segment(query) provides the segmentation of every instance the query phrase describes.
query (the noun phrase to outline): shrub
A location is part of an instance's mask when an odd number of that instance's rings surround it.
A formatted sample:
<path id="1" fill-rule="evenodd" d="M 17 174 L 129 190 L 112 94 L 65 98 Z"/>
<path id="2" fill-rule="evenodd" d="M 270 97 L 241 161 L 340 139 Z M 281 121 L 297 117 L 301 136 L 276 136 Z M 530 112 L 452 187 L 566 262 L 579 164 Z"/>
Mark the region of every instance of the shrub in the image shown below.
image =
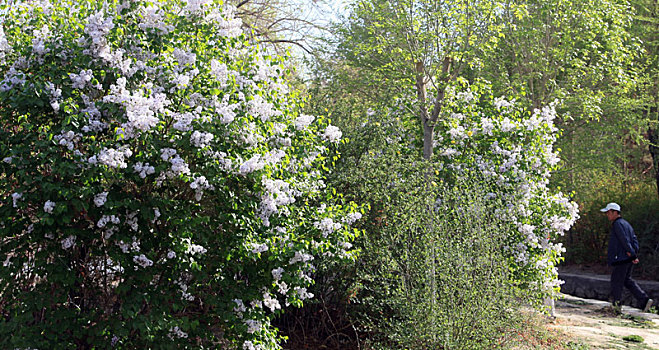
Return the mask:
<path id="1" fill-rule="evenodd" d="M 623 339 L 625 341 L 642 343 L 644 340 L 641 336 L 637 335 L 630 335 L 628 336 L 624 336 Z"/>
<path id="2" fill-rule="evenodd" d="M 518 301 L 504 246 L 507 240 L 507 223 L 495 211 L 504 203 L 499 199 L 488 199 L 487 194 L 491 189 L 487 183 L 475 175 L 461 179 L 452 184 L 438 182 L 431 191 L 422 186 L 424 170 L 419 169 L 418 182 L 410 181 L 400 187 L 388 186 L 390 201 L 381 213 L 382 224 L 376 236 L 370 236 L 364 248 L 363 266 L 359 272 L 360 282 L 356 298 L 361 303 L 368 303 L 383 314 L 372 316 L 370 326 L 377 330 L 372 338 L 375 348 L 392 349 L 485 349 L 501 348 L 503 331 L 519 326 Z"/>
<path id="3" fill-rule="evenodd" d="M 342 133 L 323 119 L 300 114 L 300 99 L 287 86 L 282 61 L 262 55 L 244 39 L 229 7 L 210 0 L 185 1 L 113 2 L 78 1 L 17 3 L 0 9 L 0 170 L 0 192 L 4 199 L 0 207 L 0 348 L 194 348 L 221 347 L 251 349 L 278 348 L 276 331 L 269 320 L 287 305 L 300 306 L 308 297 L 314 258 L 320 256 L 336 260 L 353 258 L 349 242 L 357 233 L 348 226 L 360 217 L 354 204 L 341 205 L 325 187 L 321 168 L 326 168 L 328 145 L 339 142 Z"/>

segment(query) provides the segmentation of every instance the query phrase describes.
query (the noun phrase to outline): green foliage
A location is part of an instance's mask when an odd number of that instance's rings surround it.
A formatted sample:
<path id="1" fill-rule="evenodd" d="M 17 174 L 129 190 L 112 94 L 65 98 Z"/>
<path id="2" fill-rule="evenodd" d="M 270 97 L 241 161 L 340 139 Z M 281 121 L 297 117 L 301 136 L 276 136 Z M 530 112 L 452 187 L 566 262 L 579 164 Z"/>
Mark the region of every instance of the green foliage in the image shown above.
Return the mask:
<path id="1" fill-rule="evenodd" d="M 637 335 L 628 335 L 630 336 L 625 336 L 624 335 L 623 340 L 631 342 L 635 342 L 640 343 L 644 342 L 644 340 L 641 336 Z"/>
<path id="2" fill-rule="evenodd" d="M 486 184 L 475 179 L 463 179 L 454 184 L 439 183 L 433 191 L 418 191 L 418 185 L 422 185 L 423 172 L 431 169 L 418 169 L 416 174 L 420 181 L 386 187 L 390 199 L 380 215 L 381 228 L 376 236 L 370 236 L 365 248 L 365 264 L 361 270 L 361 291 L 357 292 L 360 302 L 372 302 L 382 306 L 383 316 L 372 318 L 376 329 L 386 329 L 377 343 L 384 348 L 426 349 L 431 348 L 458 349 L 491 349 L 499 346 L 501 330 L 513 326 L 517 318 L 510 273 L 504 251 L 506 236 L 506 222 L 494 213 L 501 202 L 484 198 L 490 190 Z"/>

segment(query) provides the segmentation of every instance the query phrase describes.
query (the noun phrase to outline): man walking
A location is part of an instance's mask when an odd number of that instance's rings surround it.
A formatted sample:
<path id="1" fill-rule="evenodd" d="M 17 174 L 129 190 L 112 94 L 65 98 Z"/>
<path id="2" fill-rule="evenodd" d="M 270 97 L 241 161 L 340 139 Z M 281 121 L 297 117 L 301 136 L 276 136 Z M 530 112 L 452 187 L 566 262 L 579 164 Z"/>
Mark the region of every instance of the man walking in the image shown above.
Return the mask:
<path id="1" fill-rule="evenodd" d="M 644 313 L 648 311 L 654 302 L 648 296 L 631 277 L 633 266 L 639 263 L 637 255 L 639 248 L 638 240 L 631 225 L 620 216 L 621 207 L 615 203 L 610 203 L 600 211 L 605 213 L 611 224 L 607 258 L 607 263 L 613 267 L 613 271 L 611 277 L 611 295 L 614 307 L 621 307 L 620 301 L 622 296 L 623 286 L 629 289 L 632 294 L 639 301 Z"/>

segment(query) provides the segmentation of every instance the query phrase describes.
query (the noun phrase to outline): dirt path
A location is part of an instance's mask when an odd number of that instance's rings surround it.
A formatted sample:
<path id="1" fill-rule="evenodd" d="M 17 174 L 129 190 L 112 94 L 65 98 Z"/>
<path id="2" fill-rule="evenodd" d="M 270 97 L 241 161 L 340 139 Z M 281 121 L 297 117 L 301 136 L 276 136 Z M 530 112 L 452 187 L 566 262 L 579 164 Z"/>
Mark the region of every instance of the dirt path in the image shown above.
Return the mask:
<path id="1" fill-rule="evenodd" d="M 623 305 L 622 315 L 617 316 L 610 312 L 610 303 L 595 300 L 585 299 L 566 295 L 560 300 L 556 301 L 556 318 L 548 327 L 559 330 L 572 336 L 584 344 L 588 344 L 591 349 L 659 349 L 659 315 L 643 313 L 639 310 Z M 632 335 L 643 337 L 642 343 L 623 340 L 623 338 Z"/>

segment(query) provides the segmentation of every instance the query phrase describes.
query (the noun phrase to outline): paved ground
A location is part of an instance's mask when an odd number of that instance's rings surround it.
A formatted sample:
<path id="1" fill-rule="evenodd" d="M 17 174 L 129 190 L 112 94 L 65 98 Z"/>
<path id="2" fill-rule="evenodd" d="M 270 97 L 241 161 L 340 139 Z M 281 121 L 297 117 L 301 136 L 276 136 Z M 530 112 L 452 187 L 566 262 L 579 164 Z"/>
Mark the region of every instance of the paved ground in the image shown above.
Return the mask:
<path id="1" fill-rule="evenodd" d="M 584 344 L 588 344 L 590 349 L 635 349 L 639 350 L 654 349 L 659 349 L 659 315 L 641 312 L 640 310 L 623 305 L 622 315 L 616 316 L 610 311 L 610 303 L 606 302 L 564 295 L 561 299 L 556 301 L 556 319 L 549 324 L 549 328 L 554 328 L 570 335 Z M 625 336 L 637 335 L 644 339 L 641 343 L 622 340 Z"/>

